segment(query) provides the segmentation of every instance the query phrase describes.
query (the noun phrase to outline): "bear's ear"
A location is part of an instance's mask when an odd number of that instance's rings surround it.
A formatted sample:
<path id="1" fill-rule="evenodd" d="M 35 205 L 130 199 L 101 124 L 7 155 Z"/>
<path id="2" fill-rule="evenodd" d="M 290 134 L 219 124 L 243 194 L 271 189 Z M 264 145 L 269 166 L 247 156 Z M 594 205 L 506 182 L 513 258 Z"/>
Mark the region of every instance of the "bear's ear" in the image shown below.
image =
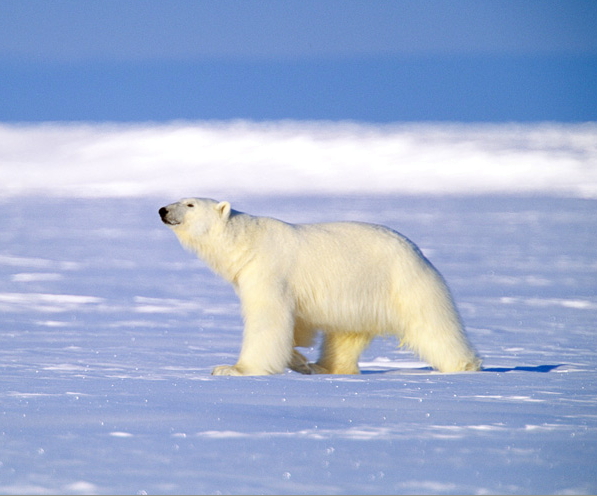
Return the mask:
<path id="1" fill-rule="evenodd" d="M 218 203 L 216 207 L 216 210 L 220 216 L 221 220 L 226 220 L 228 219 L 230 215 L 231 207 L 230 203 L 226 201 L 221 201 L 223 202 Z"/>

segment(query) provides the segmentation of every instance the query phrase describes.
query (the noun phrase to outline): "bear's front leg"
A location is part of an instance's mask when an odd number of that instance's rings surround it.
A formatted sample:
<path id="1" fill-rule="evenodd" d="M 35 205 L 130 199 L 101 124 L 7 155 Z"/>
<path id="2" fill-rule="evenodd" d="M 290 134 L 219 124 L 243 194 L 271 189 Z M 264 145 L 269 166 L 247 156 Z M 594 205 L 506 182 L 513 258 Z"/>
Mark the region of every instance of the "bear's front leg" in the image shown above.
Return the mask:
<path id="1" fill-rule="evenodd" d="M 250 292 L 245 288 L 239 292 L 241 300 L 245 322 L 245 327 L 243 333 L 243 341 L 238 361 L 234 366 L 220 366 L 213 369 L 212 375 L 266 375 L 283 373 L 291 362 L 293 351 L 293 336 L 294 322 L 292 302 L 285 298 L 269 285 L 258 288 L 252 284 Z"/>

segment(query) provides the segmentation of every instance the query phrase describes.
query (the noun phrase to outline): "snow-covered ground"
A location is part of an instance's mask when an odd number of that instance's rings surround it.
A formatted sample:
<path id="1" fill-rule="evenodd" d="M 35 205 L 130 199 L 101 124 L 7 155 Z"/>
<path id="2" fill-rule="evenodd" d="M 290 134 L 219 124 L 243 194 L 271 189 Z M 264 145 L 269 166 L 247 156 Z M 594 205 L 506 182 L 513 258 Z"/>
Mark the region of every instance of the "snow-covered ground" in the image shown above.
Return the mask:
<path id="1" fill-rule="evenodd" d="M 323 123 L 203 123 L 135 126 L 85 125 L 2 126 L 0 135 L 0 494 L 491 494 L 593 494 L 597 492 L 597 133 L 596 125 L 377 126 Z M 232 289 L 181 248 L 173 234 L 159 222 L 157 209 L 179 196 L 229 198 L 237 209 L 290 221 L 359 220 L 385 224 L 407 235 L 423 249 L 451 286 L 471 338 L 484 359 L 485 371 L 465 374 L 436 374 L 390 339 L 377 339 L 361 358 L 361 376 L 303 376 L 292 372 L 272 377 L 211 377 L 212 366 L 233 363 L 240 347 L 242 326 L 237 299 Z M 316 348 L 305 352 L 315 359 Z"/>

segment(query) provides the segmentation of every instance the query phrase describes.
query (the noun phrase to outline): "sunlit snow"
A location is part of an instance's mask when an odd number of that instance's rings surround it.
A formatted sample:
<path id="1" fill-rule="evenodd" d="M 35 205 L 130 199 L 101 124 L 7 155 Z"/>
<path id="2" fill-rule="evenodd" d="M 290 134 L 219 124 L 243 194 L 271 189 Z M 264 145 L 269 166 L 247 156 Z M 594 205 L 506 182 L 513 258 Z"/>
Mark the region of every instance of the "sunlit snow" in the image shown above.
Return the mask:
<path id="1" fill-rule="evenodd" d="M 153 194 L 188 195 L 191 188 L 198 194 L 217 195 L 235 193 L 256 194 L 351 193 L 488 193 L 497 192 L 556 193 L 585 197 L 597 197 L 597 124 L 419 124 L 382 125 L 321 122 L 233 122 L 149 124 L 49 124 L 0 126 L 0 195 L 47 193 L 75 197 L 129 196 Z"/>

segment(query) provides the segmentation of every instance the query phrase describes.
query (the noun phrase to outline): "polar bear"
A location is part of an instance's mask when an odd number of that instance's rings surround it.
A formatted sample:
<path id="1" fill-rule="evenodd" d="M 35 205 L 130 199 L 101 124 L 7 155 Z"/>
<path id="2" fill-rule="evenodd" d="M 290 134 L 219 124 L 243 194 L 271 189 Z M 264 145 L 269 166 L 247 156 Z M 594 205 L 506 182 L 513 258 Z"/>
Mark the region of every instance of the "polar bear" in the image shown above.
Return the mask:
<path id="1" fill-rule="evenodd" d="M 358 357 L 376 336 L 392 335 L 441 373 L 480 370 L 481 361 L 468 341 L 451 295 L 441 275 L 410 240 L 391 229 L 378 225 L 353 222 L 310 224 L 291 224 L 272 218 L 254 216 L 231 209 L 230 202 L 190 197 L 158 209 L 162 221 L 172 229 L 183 246 L 196 253 L 211 269 L 233 285 L 240 299 L 245 323 L 241 351 L 236 365 L 217 366 L 212 373 L 216 375 L 264 375 L 282 373 L 288 368 L 301 373 L 359 374 Z M 310 346 L 318 332 L 323 333 L 320 355 L 316 363 L 311 363 L 294 348 Z"/>

